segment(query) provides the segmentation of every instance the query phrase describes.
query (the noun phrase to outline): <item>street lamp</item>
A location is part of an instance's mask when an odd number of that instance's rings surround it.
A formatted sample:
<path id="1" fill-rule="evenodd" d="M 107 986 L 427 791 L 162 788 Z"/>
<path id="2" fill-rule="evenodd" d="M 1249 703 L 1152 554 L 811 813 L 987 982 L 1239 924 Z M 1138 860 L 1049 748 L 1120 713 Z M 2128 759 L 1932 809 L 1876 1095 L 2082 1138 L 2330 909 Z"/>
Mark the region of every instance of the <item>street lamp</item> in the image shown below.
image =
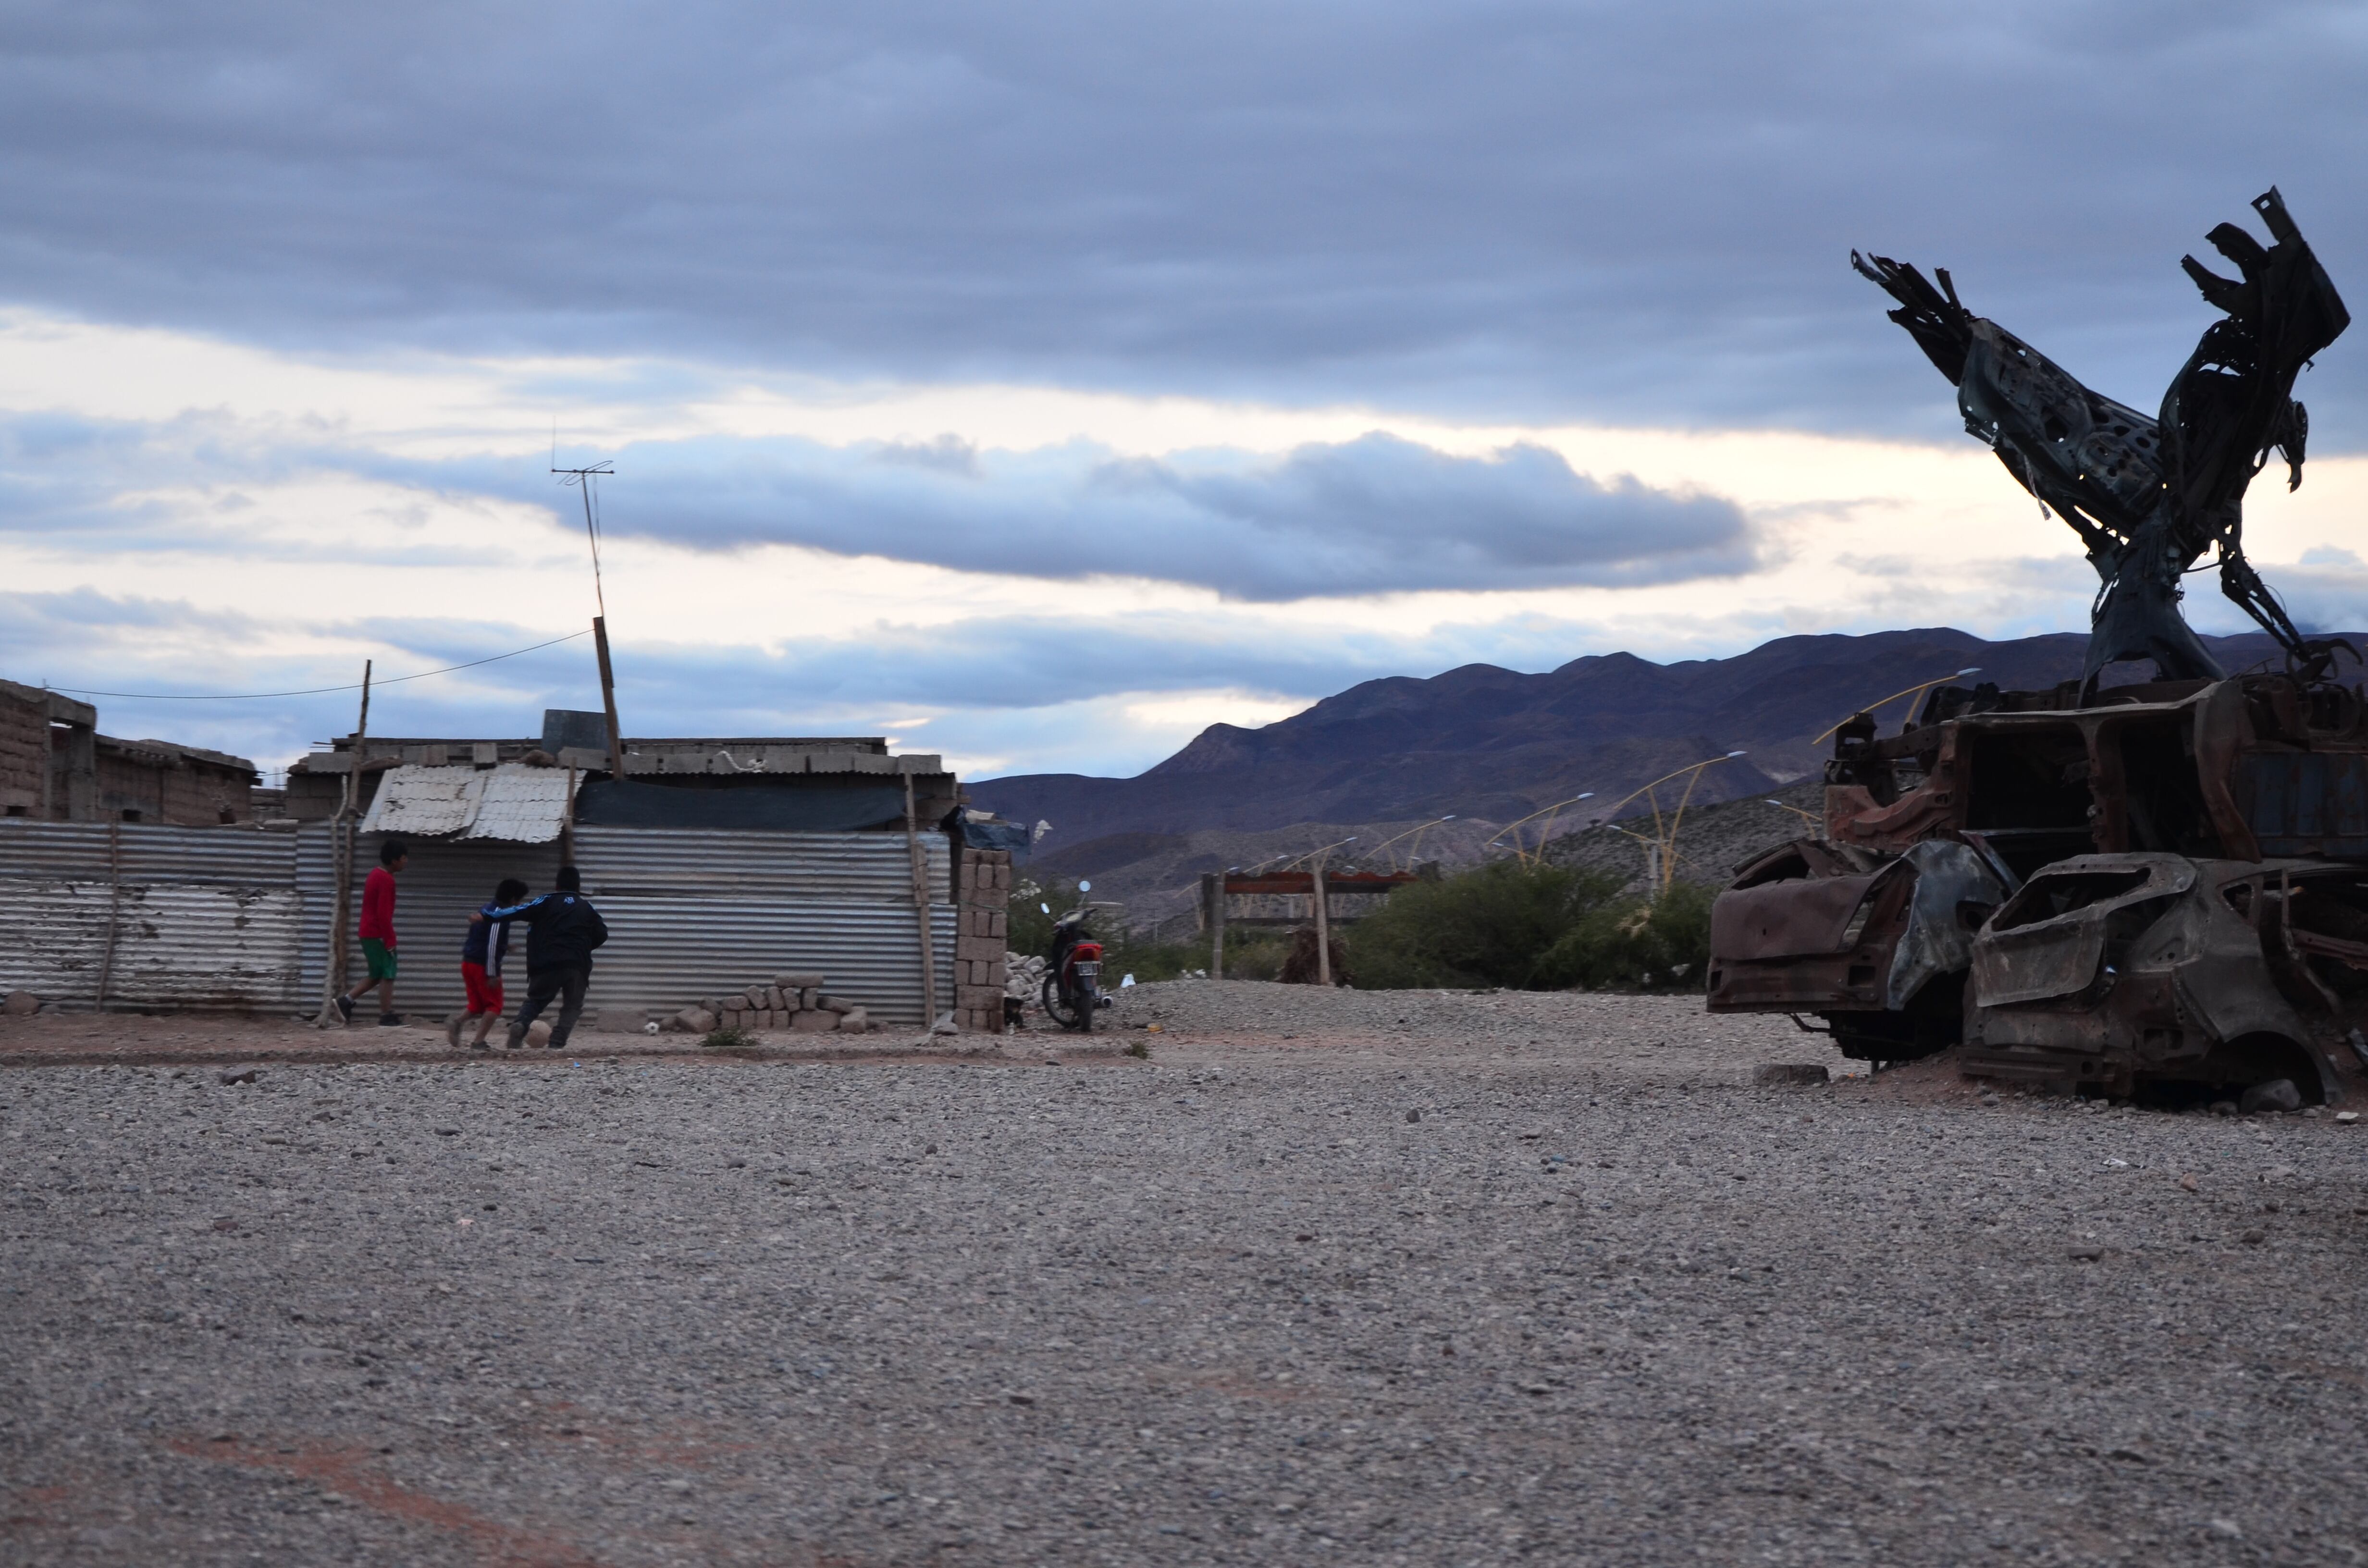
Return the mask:
<path id="1" fill-rule="evenodd" d="M 1981 673 L 1981 666 L 1969 666 L 1896 692 L 1849 715 L 1812 738 L 1811 745 L 1822 741 L 1861 713 L 1871 715 L 1877 710 L 1898 698 L 1922 692 L 1945 681 L 1958 679 Z"/>
<path id="2" fill-rule="evenodd" d="M 1519 835 L 1519 830 L 1529 822 L 1558 812 L 1565 807 L 1594 797 L 1594 791 L 1587 791 L 1532 812 L 1508 824 L 1484 845 L 1484 848 L 1497 846 L 1508 833 L 1515 835 L 1514 847 L 1517 857 L 1526 865 L 1530 860 L 1530 856 Z M 1551 835 L 1553 822 L 1549 820 L 1546 828 L 1542 831 L 1538 849 L 1541 855 Z"/>

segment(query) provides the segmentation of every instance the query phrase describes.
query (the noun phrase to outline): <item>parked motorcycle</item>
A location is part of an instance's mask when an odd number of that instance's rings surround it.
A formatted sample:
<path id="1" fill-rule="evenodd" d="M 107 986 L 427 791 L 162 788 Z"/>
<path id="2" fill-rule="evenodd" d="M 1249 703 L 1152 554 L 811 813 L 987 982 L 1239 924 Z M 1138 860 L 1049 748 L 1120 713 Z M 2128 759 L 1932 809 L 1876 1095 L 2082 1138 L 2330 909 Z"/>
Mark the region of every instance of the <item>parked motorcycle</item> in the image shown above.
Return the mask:
<path id="1" fill-rule="evenodd" d="M 1111 1003 L 1101 992 L 1099 978 L 1103 947 L 1084 926 L 1091 906 L 1081 904 L 1061 916 L 1056 923 L 1042 990 L 1042 1005 L 1047 1015 L 1064 1028 L 1091 1033 L 1097 1011 Z"/>

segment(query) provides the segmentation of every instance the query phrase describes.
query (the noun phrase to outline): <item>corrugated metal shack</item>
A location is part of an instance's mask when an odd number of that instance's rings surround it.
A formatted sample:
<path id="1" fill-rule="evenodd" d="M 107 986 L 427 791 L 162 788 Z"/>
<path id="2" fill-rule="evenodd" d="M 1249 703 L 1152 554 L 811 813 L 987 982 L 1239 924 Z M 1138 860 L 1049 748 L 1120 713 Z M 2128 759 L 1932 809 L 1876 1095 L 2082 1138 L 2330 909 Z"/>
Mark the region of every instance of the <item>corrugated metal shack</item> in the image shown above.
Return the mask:
<path id="1" fill-rule="evenodd" d="M 460 1005 L 459 952 L 468 917 L 508 875 L 548 890 L 566 848 L 612 931 L 596 963 L 588 1009 L 605 1028 L 625 1028 L 784 971 L 814 971 L 880 1022 L 908 1027 L 957 1008 L 991 980 L 977 940 L 958 947 L 957 932 L 1008 895 L 978 850 L 959 858 L 973 887 L 957 888 L 949 831 L 960 791 L 935 756 L 891 756 L 881 741 L 637 742 L 625 781 L 557 760 L 531 743 L 370 741 L 364 755 L 366 810 L 358 823 L 334 823 L 314 808 L 342 799 L 351 748 L 317 753 L 290 772 L 291 824 L 279 830 L 0 822 L 0 991 L 24 988 L 60 1006 L 316 1011 L 329 988 L 340 841 L 349 846 L 350 911 L 384 836 L 400 834 L 412 851 L 398 888 L 397 924 L 405 967 L 396 994 L 404 1010 L 435 1017 Z M 921 939 L 924 911 L 932 937 L 925 966 Z M 937 988 L 925 1007 L 925 967 Z"/>

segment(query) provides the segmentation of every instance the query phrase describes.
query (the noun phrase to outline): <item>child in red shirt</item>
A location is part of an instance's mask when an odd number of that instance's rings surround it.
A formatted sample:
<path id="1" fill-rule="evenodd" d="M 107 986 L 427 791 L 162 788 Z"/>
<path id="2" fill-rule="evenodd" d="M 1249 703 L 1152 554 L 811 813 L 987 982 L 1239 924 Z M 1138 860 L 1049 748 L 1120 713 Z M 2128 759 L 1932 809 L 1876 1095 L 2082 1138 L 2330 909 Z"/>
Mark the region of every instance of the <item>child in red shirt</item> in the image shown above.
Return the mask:
<path id="1" fill-rule="evenodd" d="M 380 865 L 370 872 L 364 886 L 358 934 L 370 977 L 360 988 L 339 995 L 336 1003 L 346 1022 L 351 1023 L 358 996 L 378 988 L 381 994 L 379 1025 L 391 1027 L 402 1025 L 403 1017 L 394 1011 L 394 983 L 398 969 L 393 915 L 396 893 L 394 879 L 407 863 L 407 845 L 392 837 L 381 844 Z"/>

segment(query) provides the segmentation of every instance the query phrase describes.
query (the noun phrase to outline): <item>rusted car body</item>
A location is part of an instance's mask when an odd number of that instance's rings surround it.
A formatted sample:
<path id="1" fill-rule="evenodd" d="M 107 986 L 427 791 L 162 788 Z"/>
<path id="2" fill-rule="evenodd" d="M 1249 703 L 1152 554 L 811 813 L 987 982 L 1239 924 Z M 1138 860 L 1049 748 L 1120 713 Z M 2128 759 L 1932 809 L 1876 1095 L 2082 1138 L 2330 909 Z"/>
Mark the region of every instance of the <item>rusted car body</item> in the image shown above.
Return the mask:
<path id="1" fill-rule="evenodd" d="M 1843 726 L 1827 774 L 1824 835 L 1783 845 L 1746 864 L 1713 906 L 1709 1003 L 1712 1011 L 1783 1012 L 1821 1017 L 1844 1054 L 1877 1062 L 1910 1060 L 1956 1043 L 1981 994 L 1966 995 L 1976 932 L 2043 870 L 2085 856 L 2167 856 L 2195 863 L 2368 862 L 2368 711 L 2358 690 L 2292 676 L 2245 676 L 2219 681 L 2166 682 L 2109 689 L 2078 708 L 2077 685 L 2040 693 L 1941 687 L 1904 733 L 1878 739 L 1869 720 Z M 2119 1065 L 2098 1081 L 2123 1081 Z"/>
<path id="2" fill-rule="evenodd" d="M 2131 1095 L 2142 1082 L 2218 1095 L 2282 1076 L 2294 1081 L 2305 1102 L 2339 1102 L 2368 1062 L 2368 868 L 2308 860 L 2234 861 L 2142 853 L 2080 857 L 2044 869 L 1998 910 L 1973 943 L 1971 1007 L 1964 1060 L 1966 1072 L 2001 1079 L 2091 1086 L 2111 1094 Z"/>

